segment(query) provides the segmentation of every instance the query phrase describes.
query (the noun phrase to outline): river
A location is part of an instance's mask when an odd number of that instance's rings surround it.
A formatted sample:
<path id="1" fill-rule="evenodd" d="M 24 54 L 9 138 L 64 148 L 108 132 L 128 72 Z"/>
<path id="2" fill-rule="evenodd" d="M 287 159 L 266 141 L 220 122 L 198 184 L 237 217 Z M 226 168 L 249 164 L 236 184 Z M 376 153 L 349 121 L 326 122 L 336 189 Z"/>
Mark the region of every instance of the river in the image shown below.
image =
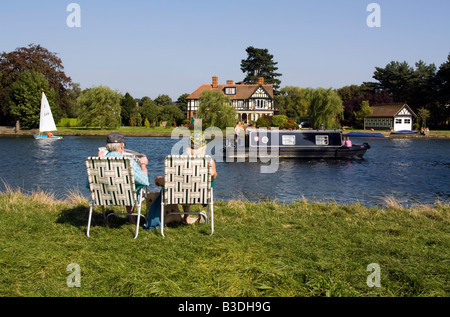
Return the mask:
<path id="1" fill-rule="evenodd" d="M 329 202 L 334 201 L 340 204 L 358 202 L 369 206 L 384 205 L 386 197 L 393 197 L 405 205 L 416 204 L 426 204 L 431 205 L 439 201 L 448 202 L 450 197 L 450 139 L 355 139 L 353 143 L 368 143 L 372 146 L 366 153 L 363 159 L 341 160 L 316 160 L 280 159 L 276 172 L 269 174 L 261 173 L 261 163 L 230 163 L 217 161 L 218 176 L 214 193 L 216 200 L 242 199 L 256 202 L 260 200 L 274 200 L 287 203 L 300 199 Z M 105 137 L 67 136 L 64 140 L 51 142 L 34 140 L 31 136 L 11 137 L 0 137 L 0 147 L 3 153 L 0 163 L 0 191 L 5 191 L 5 184 L 13 188 L 21 188 L 25 193 L 40 189 L 54 193 L 57 198 L 64 198 L 70 190 L 80 190 L 84 195 L 89 196 L 85 186 L 86 174 L 84 162 L 86 157 L 96 155 L 99 147 L 104 146 Z M 154 178 L 164 172 L 164 159 L 179 140 L 161 137 L 126 137 L 127 148 L 146 154 L 149 159 L 149 177 L 151 181 L 150 191 L 159 191 L 153 184 Z"/>

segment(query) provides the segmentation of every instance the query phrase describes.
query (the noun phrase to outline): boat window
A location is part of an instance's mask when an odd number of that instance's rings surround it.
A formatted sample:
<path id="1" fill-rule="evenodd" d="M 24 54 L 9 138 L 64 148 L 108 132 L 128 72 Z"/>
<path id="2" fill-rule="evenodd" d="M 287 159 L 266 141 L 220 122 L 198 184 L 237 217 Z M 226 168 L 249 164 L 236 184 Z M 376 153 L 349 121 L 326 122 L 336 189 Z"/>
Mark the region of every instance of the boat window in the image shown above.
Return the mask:
<path id="1" fill-rule="evenodd" d="M 329 144 L 328 135 L 316 135 L 316 145 L 327 145 Z"/>
<path id="2" fill-rule="evenodd" d="M 295 135 L 282 135 L 282 145 L 295 145 Z"/>

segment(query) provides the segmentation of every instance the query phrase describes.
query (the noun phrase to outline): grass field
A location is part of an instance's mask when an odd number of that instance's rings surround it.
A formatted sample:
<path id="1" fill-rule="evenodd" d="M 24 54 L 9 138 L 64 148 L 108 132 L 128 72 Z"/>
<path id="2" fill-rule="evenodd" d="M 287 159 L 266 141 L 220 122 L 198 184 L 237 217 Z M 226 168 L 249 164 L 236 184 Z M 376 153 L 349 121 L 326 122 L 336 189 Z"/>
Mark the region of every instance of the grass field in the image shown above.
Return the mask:
<path id="1" fill-rule="evenodd" d="M 88 201 L 74 192 L 65 201 L 57 200 L 49 193 L 37 192 L 26 194 L 18 190 L 9 189 L 0 194 L 0 297 L 54 296 L 61 297 L 111 296 L 116 297 L 144 296 L 157 297 L 312 297 L 338 296 L 357 297 L 446 297 L 450 295 L 449 273 L 450 247 L 449 204 L 438 203 L 434 206 L 419 206 L 406 209 L 394 201 L 384 208 L 368 208 L 358 204 L 349 206 L 300 201 L 287 205 L 274 202 L 257 204 L 239 201 L 215 202 L 215 234 L 209 237 L 209 228 L 206 224 L 169 226 L 163 239 L 157 231 L 141 231 L 137 239 L 133 240 L 135 227 L 123 219 L 114 219 L 106 226 L 98 209 L 91 231 L 91 238 L 86 237 Z M 381 287 L 369 287 L 366 280 L 372 272 L 367 270 L 368 264 L 379 264 Z M 67 267 L 74 263 L 78 265 L 81 273 L 80 287 L 68 287 L 67 280 L 72 271 L 67 271 Z"/>

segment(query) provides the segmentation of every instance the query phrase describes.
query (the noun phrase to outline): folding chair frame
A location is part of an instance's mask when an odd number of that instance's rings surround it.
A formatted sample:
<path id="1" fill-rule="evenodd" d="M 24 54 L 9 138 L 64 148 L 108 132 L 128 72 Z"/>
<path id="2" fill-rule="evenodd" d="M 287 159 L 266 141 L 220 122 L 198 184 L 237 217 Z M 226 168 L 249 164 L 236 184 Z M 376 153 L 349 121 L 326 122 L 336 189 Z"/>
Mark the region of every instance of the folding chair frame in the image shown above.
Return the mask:
<path id="1" fill-rule="evenodd" d="M 85 160 L 88 176 L 89 186 L 91 198 L 87 231 L 87 236 L 90 237 L 89 235 L 93 210 L 95 206 L 102 206 L 103 210 L 104 220 L 107 222 L 109 216 L 116 215 L 137 216 L 136 232 L 134 238 L 135 240 L 138 236 L 141 216 L 146 217 L 140 213 L 142 204 L 146 196 L 146 186 L 136 188 L 131 162 L 129 158 L 105 157 L 90 157 Z M 132 206 L 134 212 L 137 207 L 137 213 L 115 213 L 105 214 L 105 206 Z"/>
<path id="2" fill-rule="evenodd" d="M 199 204 L 208 206 L 208 211 L 206 215 L 206 223 L 211 225 L 211 236 L 214 232 L 214 224 L 213 189 L 211 186 L 211 165 L 212 158 L 208 156 L 199 156 L 175 155 L 173 156 L 167 156 L 165 160 L 165 185 L 161 192 L 161 234 L 164 238 L 165 217 L 165 205 L 179 204 L 182 205 L 197 205 Z M 199 215 L 204 214 L 203 212 L 172 212 L 166 215 Z"/>

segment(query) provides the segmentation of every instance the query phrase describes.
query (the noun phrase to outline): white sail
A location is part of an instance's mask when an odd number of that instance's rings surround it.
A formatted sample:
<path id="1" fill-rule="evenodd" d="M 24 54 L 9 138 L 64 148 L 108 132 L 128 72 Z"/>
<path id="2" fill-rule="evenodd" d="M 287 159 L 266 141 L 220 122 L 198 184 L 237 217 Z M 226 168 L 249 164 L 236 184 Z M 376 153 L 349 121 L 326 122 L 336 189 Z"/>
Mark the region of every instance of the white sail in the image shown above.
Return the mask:
<path id="1" fill-rule="evenodd" d="M 44 92 L 42 92 L 41 106 L 40 115 L 40 120 L 39 131 L 42 132 L 56 131 L 57 130 L 52 114 L 50 106 Z"/>

